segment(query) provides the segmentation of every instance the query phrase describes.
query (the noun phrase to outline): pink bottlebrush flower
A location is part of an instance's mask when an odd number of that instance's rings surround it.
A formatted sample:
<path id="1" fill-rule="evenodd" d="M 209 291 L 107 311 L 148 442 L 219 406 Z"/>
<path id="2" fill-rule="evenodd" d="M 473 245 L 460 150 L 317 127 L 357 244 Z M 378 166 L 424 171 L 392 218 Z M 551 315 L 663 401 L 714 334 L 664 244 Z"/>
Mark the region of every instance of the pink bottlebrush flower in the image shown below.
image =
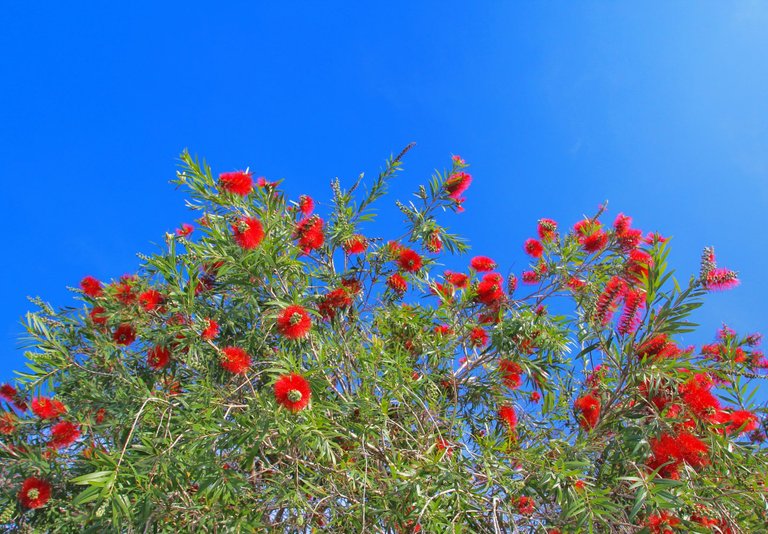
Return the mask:
<path id="1" fill-rule="evenodd" d="M 739 285 L 738 274 L 734 271 L 723 268 L 715 268 L 708 273 L 703 283 L 704 288 L 711 291 L 720 290 L 726 290 L 731 289 Z"/>

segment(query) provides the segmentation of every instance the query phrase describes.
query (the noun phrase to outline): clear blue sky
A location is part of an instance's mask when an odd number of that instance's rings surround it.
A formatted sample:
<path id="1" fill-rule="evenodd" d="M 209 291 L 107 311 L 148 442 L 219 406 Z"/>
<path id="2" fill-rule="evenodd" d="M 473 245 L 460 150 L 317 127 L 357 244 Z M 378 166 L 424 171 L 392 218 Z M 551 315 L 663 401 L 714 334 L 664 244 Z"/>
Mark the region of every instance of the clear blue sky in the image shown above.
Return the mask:
<path id="1" fill-rule="evenodd" d="M 447 217 L 448 225 L 470 237 L 474 252 L 488 254 L 519 272 L 525 261 L 520 246 L 541 216 L 570 224 L 608 198 L 611 218 L 621 211 L 633 216 L 638 226 L 674 237 L 672 262 L 684 279 L 697 270 L 701 247 L 714 244 L 723 265 L 741 271 L 742 287 L 712 297 L 697 318 L 705 327 L 685 343 L 708 341 L 722 320 L 741 331 L 766 330 L 768 173 L 768 4 L 757 2 L 471 2 L 390 2 L 224 3 L 213 9 L 194 2 L 91 3 L 87 9 L 56 2 L 8 2 L 2 7 L 0 39 L 0 205 L 4 218 L 0 334 L 0 380 L 7 380 L 23 364 L 17 341 L 28 295 L 39 295 L 56 305 L 72 304 L 65 286 L 75 286 L 85 273 L 108 279 L 136 269 L 138 251 L 152 252 L 164 233 L 192 219 L 171 184 L 178 154 L 185 147 L 207 158 L 218 172 L 247 166 L 270 179 L 285 178 L 288 192 L 327 199 L 330 178 L 353 179 L 361 170 L 374 175 L 386 156 L 412 141 L 418 142 L 395 189 L 401 199 L 455 152 L 468 159 L 475 179 L 463 215 Z"/>

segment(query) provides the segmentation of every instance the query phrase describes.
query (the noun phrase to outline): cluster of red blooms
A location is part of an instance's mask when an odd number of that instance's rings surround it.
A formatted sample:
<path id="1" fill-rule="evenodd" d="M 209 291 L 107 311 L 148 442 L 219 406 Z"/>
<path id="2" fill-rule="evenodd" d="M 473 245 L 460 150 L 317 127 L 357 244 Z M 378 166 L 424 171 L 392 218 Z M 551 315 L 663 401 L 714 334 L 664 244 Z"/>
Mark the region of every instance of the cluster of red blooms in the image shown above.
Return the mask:
<path id="1" fill-rule="evenodd" d="M 320 248 L 324 243 L 325 239 L 323 227 L 323 221 L 318 215 L 313 215 L 303 219 L 297 223 L 293 237 L 298 241 L 298 245 L 306 255 L 313 250 Z"/>
<path id="2" fill-rule="evenodd" d="M 761 337 L 759 334 L 754 334 L 748 335 L 741 339 L 738 339 L 734 331 L 724 326 L 718 333 L 718 341 L 711 344 L 706 344 L 701 347 L 701 354 L 707 358 L 720 362 L 731 362 L 737 365 L 743 365 L 748 367 L 753 371 L 768 369 L 768 361 L 762 351 L 756 348 L 760 345 Z"/>

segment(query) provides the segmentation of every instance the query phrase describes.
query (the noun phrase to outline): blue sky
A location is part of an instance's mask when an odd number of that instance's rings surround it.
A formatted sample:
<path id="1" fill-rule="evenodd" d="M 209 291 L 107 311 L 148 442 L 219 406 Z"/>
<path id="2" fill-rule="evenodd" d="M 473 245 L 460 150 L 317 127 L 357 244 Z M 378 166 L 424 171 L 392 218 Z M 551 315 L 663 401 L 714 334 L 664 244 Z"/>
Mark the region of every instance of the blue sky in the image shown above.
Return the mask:
<path id="1" fill-rule="evenodd" d="M 722 321 L 741 331 L 768 330 L 765 311 L 768 250 L 765 215 L 768 210 L 768 31 L 768 5 L 756 2 L 488 2 L 469 8 L 465 2 L 279 3 L 228 2 L 214 9 L 201 3 L 144 2 L 93 4 L 86 9 L 51 2 L 6 4 L 0 20 L 0 170 L 5 260 L 1 263 L 4 304 L 0 313 L 0 381 L 23 365 L 18 343 L 27 295 L 39 295 L 55 305 L 72 304 L 66 285 L 75 286 L 85 273 L 106 279 L 136 270 L 136 252 L 152 252 L 167 231 L 192 218 L 170 180 L 183 147 L 210 160 L 216 173 L 247 166 L 270 179 L 285 178 L 287 191 L 327 199 L 330 178 L 354 179 L 361 170 L 373 176 L 389 154 L 416 140 L 393 191 L 403 199 L 455 152 L 469 160 L 474 178 L 464 214 L 445 217 L 446 224 L 470 238 L 475 253 L 488 254 L 519 273 L 526 261 L 520 246 L 540 217 L 553 217 L 568 226 L 609 199 L 611 218 L 621 211 L 633 216 L 638 227 L 673 236 L 672 264 L 684 279 L 697 270 L 701 247 L 714 244 L 722 264 L 741 271 L 742 287 L 712 296 L 696 318 L 704 327 L 686 343 L 708 341 Z M 398 219 L 390 204 L 381 213 L 385 221 Z"/>

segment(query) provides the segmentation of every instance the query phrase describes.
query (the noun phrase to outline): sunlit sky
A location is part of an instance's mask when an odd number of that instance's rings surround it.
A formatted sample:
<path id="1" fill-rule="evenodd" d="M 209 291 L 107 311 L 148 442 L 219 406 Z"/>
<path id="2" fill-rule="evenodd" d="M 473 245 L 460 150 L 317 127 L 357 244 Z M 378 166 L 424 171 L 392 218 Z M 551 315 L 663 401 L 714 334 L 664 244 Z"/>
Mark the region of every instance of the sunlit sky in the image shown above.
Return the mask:
<path id="1" fill-rule="evenodd" d="M 60 306 L 74 303 L 65 286 L 75 286 L 86 273 L 106 280 L 137 269 L 136 252 L 153 252 L 165 233 L 194 218 L 171 183 L 180 151 L 186 147 L 210 161 L 217 172 L 246 167 L 271 179 L 282 178 L 293 199 L 305 192 L 327 206 L 329 180 L 336 176 L 349 183 L 362 171 L 374 176 L 387 156 L 416 140 L 392 192 L 404 199 L 437 168 L 448 166 L 451 154 L 461 154 L 470 164 L 474 179 L 463 215 L 448 214 L 442 222 L 470 239 L 474 253 L 492 256 L 507 269 L 519 272 L 527 265 L 521 243 L 535 232 L 536 219 L 550 216 L 567 227 L 608 199 L 610 220 L 621 211 L 634 217 L 637 226 L 673 237 L 671 262 L 683 281 L 696 272 L 702 247 L 714 245 L 721 263 L 740 272 L 743 285 L 733 291 L 711 295 L 695 317 L 703 328 L 682 340 L 684 344 L 708 342 L 723 321 L 741 332 L 768 330 L 763 306 L 768 298 L 766 281 L 768 189 L 768 4 L 757 2 L 472 2 L 438 2 L 278 3 L 228 2 L 215 6 L 192 2 L 91 3 L 86 10 L 63 3 L 8 2 L 0 16 L 0 169 L 5 261 L 1 263 L 4 305 L 0 314 L 0 382 L 24 365 L 18 342 L 30 294 Z M 381 210 L 381 221 L 397 225 L 399 217 L 389 198 Z"/>

